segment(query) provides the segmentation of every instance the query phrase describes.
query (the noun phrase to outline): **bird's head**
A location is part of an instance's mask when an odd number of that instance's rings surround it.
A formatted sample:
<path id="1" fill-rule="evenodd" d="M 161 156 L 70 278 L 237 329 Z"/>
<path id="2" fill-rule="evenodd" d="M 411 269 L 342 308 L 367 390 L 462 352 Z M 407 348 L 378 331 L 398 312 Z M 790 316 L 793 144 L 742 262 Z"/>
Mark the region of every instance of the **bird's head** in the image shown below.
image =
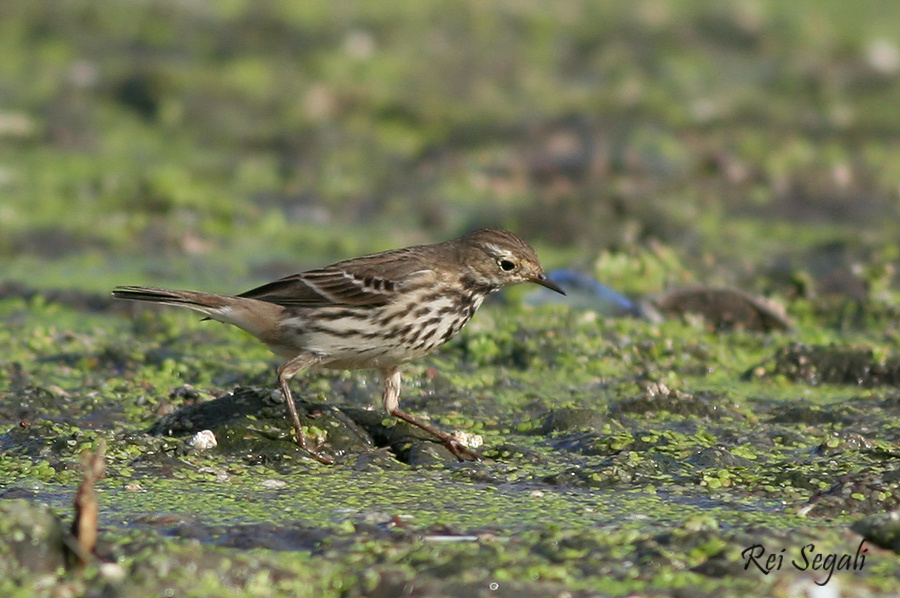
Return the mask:
<path id="1" fill-rule="evenodd" d="M 538 284 L 564 295 L 564 291 L 554 283 L 548 280 L 533 248 L 516 234 L 500 229 L 486 228 L 475 231 L 456 240 L 460 248 L 460 259 L 467 266 L 468 274 L 480 286 L 497 289 L 519 283 L 528 282 Z"/>

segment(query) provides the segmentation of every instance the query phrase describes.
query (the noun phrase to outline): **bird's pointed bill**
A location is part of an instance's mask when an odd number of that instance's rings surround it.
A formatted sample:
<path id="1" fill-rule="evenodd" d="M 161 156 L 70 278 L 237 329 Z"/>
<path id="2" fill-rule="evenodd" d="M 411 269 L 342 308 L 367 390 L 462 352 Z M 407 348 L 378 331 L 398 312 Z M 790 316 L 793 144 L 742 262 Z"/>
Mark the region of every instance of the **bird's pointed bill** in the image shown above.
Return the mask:
<path id="1" fill-rule="evenodd" d="M 530 281 L 545 287 L 558 293 L 564 295 L 566 295 L 565 291 L 555 283 L 548 279 L 546 275 L 543 273 L 530 279 Z"/>

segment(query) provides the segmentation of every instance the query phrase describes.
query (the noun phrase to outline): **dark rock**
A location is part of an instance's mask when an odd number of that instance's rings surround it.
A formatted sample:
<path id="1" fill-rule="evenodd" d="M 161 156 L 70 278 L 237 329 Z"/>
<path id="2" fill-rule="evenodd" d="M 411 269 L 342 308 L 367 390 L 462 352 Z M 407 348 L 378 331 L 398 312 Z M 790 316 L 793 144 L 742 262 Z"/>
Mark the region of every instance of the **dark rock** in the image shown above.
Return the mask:
<path id="1" fill-rule="evenodd" d="M 853 514 L 874 514 L 897 509 L 900 505 L 900 487 L 896 480 L 890 480 L 883 475 L 871 470 L 865 470 L 858 473 L 844 475 L 837 479 L 829 489 L 815 494 L 810 498 L 807 504 L 800 508 L 800 513 L 808 516 L 831 517 Z"/>
<path id="2" fill-rule="evenodd" d="M 596 430 L 602 428 L 607 418 L 599 412 L 593 409 L 572 407 L 556 409 L 547 414 L 542 421 L 541 425 L 534 431 L 539 434 L 546 435 L 558 432 L 566 432 L 576 430 Z"/>
<path id="3" fill-rule="evenodd" d="M 53 574 L 65 567 L 67 563 L 68 550 L 67 546 L 75 542 L 64 528 L 61 522 L 49 507 L 33 505 L 26 500 L 14 499 L 0 502 L 0 577 L 20 579 L 28 575 Z"/>
<path id="4" fill-rule="evenodd" d="M 791 325 L 782 306 L 767 299 L 753 295 L 737 289 L 696 286 L 676 289 L 649 298 L 649 302 L 663 314 L 670 317 L 679 316 L 689 313 L 700 315 L 716 329 L 730 329 L 735 328 L 767 332 L 790 329 Z"/>
<path id="5" fill-rule="evenodd" d="M 884 385 L 897 386 L 900 382 L 900 354 L 891 354 L 887 356 L 876 356 L 872 349 L 857 347 L 839 347 L 794 343 L 779 350 L 770 364 L 756 367 L 751 370 L 751 375 L 761 377 L 780 375 L 794 381 L 801 381 L 811 385 L 824 384 L 844 384 L 871 387 Z"/>
<path id="6" fill-rule="evenodd" d="M 716 469 L 734 467 L 750 467 L 753 463 L 751 460 L 734 455 L 724 447 L 718 446 L 714 446 L 700 450 L 688 459 L 689 463 L 701 469 Z"/>
<path id="7" fill-rule="evenodd" d="M 853 524 L 852 529 L 861 535 L 868 541 L 881 548 L 891 550 L 896 553 L 900 553 L 900 511 L 895 510 L 887 513 L 876 513 L 863 518 Z"/>

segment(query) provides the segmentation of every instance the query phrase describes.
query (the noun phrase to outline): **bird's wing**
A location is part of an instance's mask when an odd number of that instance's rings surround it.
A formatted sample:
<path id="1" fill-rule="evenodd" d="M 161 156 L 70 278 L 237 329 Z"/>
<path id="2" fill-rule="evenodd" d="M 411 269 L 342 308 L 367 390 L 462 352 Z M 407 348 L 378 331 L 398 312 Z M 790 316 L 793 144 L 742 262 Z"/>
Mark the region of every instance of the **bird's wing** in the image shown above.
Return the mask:
<path id="1" fill-rule="evenodd" d="M 288 307 L 363 306 L 374 307 L 391 303 L 400 291 L 416 281 L 428 279 L 433 272 L 424 266 L 420 259 L 403 249 L 390 252 L 348 260 L 333 265 L 288 276 L 263 285 L 239 295 Z"/>

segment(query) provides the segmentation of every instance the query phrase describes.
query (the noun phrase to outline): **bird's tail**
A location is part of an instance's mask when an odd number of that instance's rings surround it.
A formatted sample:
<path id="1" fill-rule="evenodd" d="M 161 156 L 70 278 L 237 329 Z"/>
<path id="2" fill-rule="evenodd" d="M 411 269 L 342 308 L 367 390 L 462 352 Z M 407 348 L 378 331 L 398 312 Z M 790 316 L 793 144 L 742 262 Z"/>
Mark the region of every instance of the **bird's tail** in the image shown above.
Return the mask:
<path id="1" fill-rule="evenodd" d="M 230 297 L 219 295 L 190 291 L 161 289 L 161 288 L 133 286 L 119 286 L 112 290 L 112 295 L 116 298 L 158 303 L 177 306 L 188 307 L 212 317 L 218 312 L 228 307 Z"/>
<path id="2" fill-rule="evenodd" d="M 115 298 L 149 302 L 188 308 L 202 313 L 211 319 L 234 325 L 263 340 L 270 338 L 276 332 L 284 307 L 254 299 L 184 290 L 171 290 L 152 287 L 134 286 L 119 286 L 113 289 L 112 294 Z"/>

